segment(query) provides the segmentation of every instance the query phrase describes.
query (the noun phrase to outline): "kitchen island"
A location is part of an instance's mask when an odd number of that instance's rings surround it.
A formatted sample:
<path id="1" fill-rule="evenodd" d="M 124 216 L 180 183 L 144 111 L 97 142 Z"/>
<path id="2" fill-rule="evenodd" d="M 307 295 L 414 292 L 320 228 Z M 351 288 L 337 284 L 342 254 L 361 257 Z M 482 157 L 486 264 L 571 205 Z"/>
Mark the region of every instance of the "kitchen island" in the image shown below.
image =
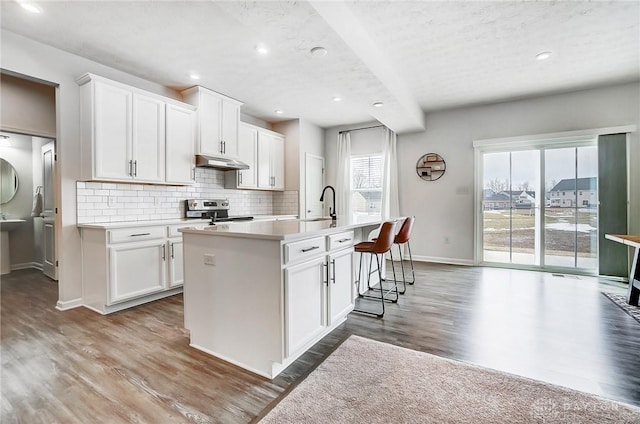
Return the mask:
<path id="1" fill-rule="evenodd" d="M 355 294 L 353 244 L 367 238 L 368 233 L 380 226 L 380 220 L 358 223 L 324 220 L 287 220 L 281 221 L 232 223 L 182 228 L 184 252 L 184 294 L 185 328 L 189 330 L 191 346 L 268 378 L 273 378 L 315 343 L 344 321 L 353 307 Z"/>

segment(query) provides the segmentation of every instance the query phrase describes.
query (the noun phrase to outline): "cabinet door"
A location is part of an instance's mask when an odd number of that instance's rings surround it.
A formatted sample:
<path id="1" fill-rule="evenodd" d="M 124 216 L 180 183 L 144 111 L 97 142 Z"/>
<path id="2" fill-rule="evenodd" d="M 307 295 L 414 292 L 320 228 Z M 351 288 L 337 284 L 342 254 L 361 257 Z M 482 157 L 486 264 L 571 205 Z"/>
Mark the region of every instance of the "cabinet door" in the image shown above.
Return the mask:
<path id="1" fill-rule="evenodd" d="M 132 141 L 133 177 L 137 180 L 147 182 L 163 182 L 165 178 L 165 103 L 157 99 L 138 94 L 133 94 L 133 130 Z"/>
<path id="2" fill-rule="evenodd" d="M 182 285 L 184 281 L 183 258 L 183 243 L 181 239 L 177 239 L 168 241 L 169 265 L 169 288 L 171 288 Z"/>
<path id="3" fill-rule="evenodd" d="M 285 269 L 284 289 L 285 299 L 285 321 L 286 349 L 285 356 L 289 356 L 303 347 L 315 337 L 322 332 L 325 326 L 326 294 L 326 279 L 325 256 Z"/>
<path id="4" fill-rule="evenodd" d="M 257 128 L 241 123 L 240 125 L 239 132 L 238 149 L 239 159 L 249 165 L 249 169 L 238 171 L 238 182 L 237 186 L 240 188 L 253 188 L 257 187 L 257 177 L 258 173 L 257 169 L 258 141 L 258 132 Z"/>
<path id="5" fill-rule="evenodd" d="M 272 137 L 269 133 L 258 131 L 258 187 L 261 188 L 272 189 L 271 160 L 271 139 Z"/>
<path id="6" fill-rule="evenodd" d="M 93 174 L 96 179 L 110 179 L 127 180 L 132 178 L 130 163 L 132 153 L 131 148 L 132 126 L 131 118 L 132 114 L 132 95 L 131 91 L 99 82 L 95 82 L 94 93 L 94 132 L 93 136 L 94 150 L 94 165 Z"/>
<path id="7" fill-rule="evenodd" d="M 275 190 L 284 190 L 284 174 L 285 176 L 284 157 L 285 153 L 284 148 L 284 138 L 277 136 L 272 136 L 271 140 L 270 159 L 270 164 L 272 180 L 272 188 Z"/>
<path id="8" fill-rule="evenodd" d="M 199 113 L 199 132 L 198 153 L 217 156 L 222 155 L 221 130 L 222 108 L 222 98 L 206 91 L 201 90 L 199 94 L 198 115 Z"/>
<path id="9" fill-rule="evenodd" d="M 109 304 L 118 302 L 160 291 L 165 288 L 166 262 L 166 247 L 164 241 L 155 241 L 146 243 L 127 243 L 109 248 L 110 271 L 109 284 Z"/>
<path id="10" fill-rule="evenodd" d="M 353 309 L 353 301 L 354 295 L 353 293 L 354 283 L 352 263 L 352 256 L 353 248 L 346 249 L 334 254 L 329 255 L 329 270 L 328 299 L 328 320 L 327 325 L 331 325 L 337 320 L 344 316 Z"/>
<path id="11" fill-rule="evenodd" d="M 223 100 L 222 103 L 222 121 L 221 128 L 222 126 L 221 138 L 223 142 L 223 155 L 231 157 L 238 157 L 239 152 L 238 151 L 239 127 L 240 119 L 240 106 L 234 102 Z"/>
<path id="12" fill-rule="evenodd" d="M 189 184 L 195 182 L 195 112 L 191 110 L 172 104 L 166 104 L 166 170 L 165 170 L 166 182 Z"/>

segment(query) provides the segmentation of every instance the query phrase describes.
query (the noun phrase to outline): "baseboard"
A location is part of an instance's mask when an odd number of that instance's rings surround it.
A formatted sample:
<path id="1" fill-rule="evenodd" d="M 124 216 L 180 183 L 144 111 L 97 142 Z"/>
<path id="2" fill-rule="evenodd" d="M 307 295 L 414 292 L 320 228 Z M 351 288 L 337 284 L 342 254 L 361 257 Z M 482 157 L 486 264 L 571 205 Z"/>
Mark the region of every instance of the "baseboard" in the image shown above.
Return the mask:
<path id="1" fill-rule="evenodd" d="M 42 264 L 34 262 L 30 262 L 26 263 L 16 264 L 11 265 L 11 271 L 17 270 L 28 269 L 36 269 L 42 271 Z"/>
<path id="2" fill-rule="evenodd" d="M 475 265 L 473 260 L 450 258 L 423 256 L 413 255 L 413 260 L 417 262 L 423 262 L 438 263 L 456 265 L 472 266 Z M 408 260 L 408 256 L 403 259 Z"/>
<path id="3" fill-rule="evenodd" d="M 61 310 L 59 311 L 64 311 L 76 308 L 82 306 L 83 306 L 82 299 L 83 298 L 78 298 L 68 301 L 61 301 L 59 300 L 56 305 L 56 309 Z"/>

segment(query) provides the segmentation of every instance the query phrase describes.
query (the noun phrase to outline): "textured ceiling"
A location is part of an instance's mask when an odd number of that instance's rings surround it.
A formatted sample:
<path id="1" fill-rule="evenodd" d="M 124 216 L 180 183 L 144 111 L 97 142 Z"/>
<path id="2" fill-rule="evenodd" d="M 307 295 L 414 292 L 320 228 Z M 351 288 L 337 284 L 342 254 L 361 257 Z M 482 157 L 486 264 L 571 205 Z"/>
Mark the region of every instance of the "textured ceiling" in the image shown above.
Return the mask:
<path id="1" fill-rule="evenodd" d="M 187 76 L 191 71 L 202 75 L 197 83 L 245 102 L 243 112 L 271 122 L 301 117 L 324 127 L 378 120 L 399 132 L 418 130 L 424 125 L 422 111 L 508 100 L 640 79 L 640 2 L 620 2 L 323 2 L 237 2 L 170 1 L 166 2 L 37 2 L 44 12 L 35 16 L 24 11 L 15 1 L 1 1 L 2 28 L 178 90 L 196 84 Z M 330 52 L 323 58 L 311 57 L 309 50 L 320 45 Z M 253 50 L 258 43 L 265 43 L 272 51 L 262 58 Z M 547 49 L 555 53 L 548 61 L 535 61 L 536 54 Z M 376 100 L 386 103 L 381 109 L 371 107 Z M 332 102 L 334 95 L 344 99 L 341 103 Z M 284 115 L 275 115 L 276 108 L 284 111 Z"/>

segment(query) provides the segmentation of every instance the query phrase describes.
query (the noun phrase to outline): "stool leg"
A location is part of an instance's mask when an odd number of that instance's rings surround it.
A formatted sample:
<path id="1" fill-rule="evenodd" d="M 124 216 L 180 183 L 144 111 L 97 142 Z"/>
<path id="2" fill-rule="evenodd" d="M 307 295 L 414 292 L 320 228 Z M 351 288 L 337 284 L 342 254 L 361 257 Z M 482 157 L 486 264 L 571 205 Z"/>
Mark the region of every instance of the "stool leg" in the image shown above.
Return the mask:
<path id="1" fill-rule="evenodd" d="M 361 280 L 362 260 L 364 253 L 360 253 L 359 267 L 358 272 L 358 278 L 356 282 L 357 291 L 357 295 L 360 297 L 361 295 L 360 290 Z"/>
<path id="2" fill-rule="evenodd" d="M 389 251 L 393 271 L 394 279 L 393 279 L 395 286 L 397 292 L 397 286 L 398 280 L 396 279 L 394 263 L 392 248 L 392 246 L 389 250 Z M 403 281 L 404 279 L 404 268 L 401 260 L 401 264 L 403 273 Z M 406 286 L 405 284 L 403 291 L 399 294 L 404 294 L 406 290 Z M 390 281 L 386 279 L 385 279 L 385 281 Z"/>
<path id="3" fill-rule="evenodd" d="M 408 283 L 412 286 L 415 282 L 415 277 L 414 266 L 412 258 L 411 250 L 409 241 L 407 241 L 407 245 L 409 253 L 411 269 L 412 271 L 412 281 Z"/>
<path id="4" fill-rule="evenodd" d="M 377 316 L 379 317 L 383 317 L 385 310 L 384 297 L 385 297 L 382 285 L 382 275 L 381 270 L 380 255 L 376 254 L 376 260 L 378 267 L 378 272 L 380 288 L 380 297 L 382 309 L 382 313 Z"/>
<path id="5" fill-rule="evenodd" d="M 390 300 L 394 303 L 397 303 L 399 299 L 398 282 L 396 277 L 395 268 L 393 260 L 391 260 L 391 264 L 392 268 L 394 285 L 396 297 L 395 300 Z M 390 253 L 391 251 L 393 249 L 390 249 Z M 390 289 L 389 292 L 391 291 Z"/>
<path id="6" fill-rule="evenodd" d="M 404 263 L 401 249 L 400 244 L 398 244 L 399 254 L 402 272 L 402 276 L 403 288 L 402 292 L 399 293 L 401 294 L 405 294 L 406 290 L 406 279 L 405 274 Z"/>

